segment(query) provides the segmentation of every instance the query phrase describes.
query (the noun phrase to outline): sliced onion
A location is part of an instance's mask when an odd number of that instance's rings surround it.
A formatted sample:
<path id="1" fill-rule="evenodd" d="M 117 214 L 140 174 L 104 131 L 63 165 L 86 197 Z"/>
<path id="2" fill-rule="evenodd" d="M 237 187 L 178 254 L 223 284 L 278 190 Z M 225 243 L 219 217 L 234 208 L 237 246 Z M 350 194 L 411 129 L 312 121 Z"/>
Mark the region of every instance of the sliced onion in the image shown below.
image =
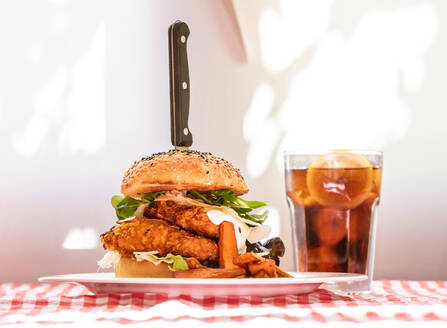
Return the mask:
<path id="1" fill-rule="evenodd" d="M 137 209 L 134 214 L 135 217 L 142 217 L 144 216 L 144 212 L 149 205 L 150 204 L 147 203 L 140 205 Z"/>

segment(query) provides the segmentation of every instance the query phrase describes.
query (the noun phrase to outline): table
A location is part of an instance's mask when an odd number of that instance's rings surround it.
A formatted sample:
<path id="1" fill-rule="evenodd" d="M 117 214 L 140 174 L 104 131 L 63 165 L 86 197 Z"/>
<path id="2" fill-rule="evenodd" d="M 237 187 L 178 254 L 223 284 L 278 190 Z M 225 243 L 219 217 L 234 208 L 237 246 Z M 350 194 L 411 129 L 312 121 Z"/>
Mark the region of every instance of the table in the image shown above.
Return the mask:
<path id="1" fill-rule="evenodd" d="M 236 324 L 279 323 L 283 326 L 296 326 L 296 322 L 306 322 L 307 326 L 332 325 L 347 327 L 349 323 L 364 323 L 365 328 L 373 323 L 381 327 L 401 327 L 407 323 L 419 323 L 447 326 L 447 282 L 435 281 L 374 281 L 371 295 L 342 296 L 334 294 L 324 289 L 320 289 L 308 295 L 292 295 L 265 298 L 257 297 L 194 297 L 183 295 L 174 297 L 162 294 L 116 294 L 94 295 L 82 286 L 71 284 L 0 284 L 0 325 L 21 324 L 63 325 L 70 326 L 82 324 L 87 326 L 92 323 L 122 327 L 123 325 L 160 327 L 170 324 L 184 328 L 186 323 L 196 326 L 208 326 L 209 322 L 215 326 Z"/>

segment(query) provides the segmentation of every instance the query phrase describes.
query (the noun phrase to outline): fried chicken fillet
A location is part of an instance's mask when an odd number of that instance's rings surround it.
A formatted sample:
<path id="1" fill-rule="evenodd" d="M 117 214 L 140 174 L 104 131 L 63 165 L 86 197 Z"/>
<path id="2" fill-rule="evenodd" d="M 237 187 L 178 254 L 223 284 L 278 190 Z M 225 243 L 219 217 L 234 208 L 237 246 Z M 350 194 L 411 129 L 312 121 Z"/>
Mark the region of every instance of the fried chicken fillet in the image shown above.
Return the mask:
<path id="1" fill-rule="evenodd" d="M 219 226 L 211 222 L 206 213 L 202 207 L 192 206 L 180 205 L 172 201 L 161 201 L 157 202 L 157 206 L 151 207 L 147 207 L 144 213 L 145 216 L 150 217 L 156 217 L 168 221 L 194 233 L 211 238 L 219 238 Z"/>
<path id="2" fill-rule="evenodd" d="M 160 219 L 142 218 L 136 218 L 130 221 L 120 223 L 107 232 L 101 235 L 101 240 L 106 250 L 119 252 L 122 256 L 132 256 L 133 252 L 137 252 L 158 251 L 160 256 L 164 256 L 169 253 L 186 257 L 193 257 L 201 261 L 210 260 L 215 262 L 218 258 L 218 247 L 216 242 L 205 237 L 197 236 L 185 231 L 174 225 Z"/>

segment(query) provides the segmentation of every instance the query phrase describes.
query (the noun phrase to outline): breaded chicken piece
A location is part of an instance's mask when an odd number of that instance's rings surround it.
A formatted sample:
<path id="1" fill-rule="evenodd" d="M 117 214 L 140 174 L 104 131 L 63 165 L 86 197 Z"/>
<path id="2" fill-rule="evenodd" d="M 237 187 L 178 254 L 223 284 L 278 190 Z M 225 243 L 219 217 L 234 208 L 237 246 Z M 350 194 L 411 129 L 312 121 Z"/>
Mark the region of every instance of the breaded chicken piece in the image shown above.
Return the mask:
<path id="1" fill-rule="evenodd" d="M 157 219 L 141 218 L 136 218 L 132 220 L 118 224 L 109 231 L 101 235 L 101 240 L 105 249 L 117 252 L 124 256 L 130 256 L 133 252 L 158 251 L 162 257 L 169 253 L 186 257 L 194 257 L 201 261 L 209 260 L 214 261 L 218 259 L 218 247 L 216 242 L 204 237 L 196 236 L 173 225 L 165 221 Z"/>
<path id="2" fill-rule="evenodd" d="M 155 217 L 163 219 L 180 226 L 185 229 L 206 237 L 215 238 L 219 238 L 219 226 L 211 222 L 202 207 L 180 205 L 171 201 L 161 201 L 157 202 L 157 206 L 151 207 L 147 207 L 144 214 L 149 217 Z"/>

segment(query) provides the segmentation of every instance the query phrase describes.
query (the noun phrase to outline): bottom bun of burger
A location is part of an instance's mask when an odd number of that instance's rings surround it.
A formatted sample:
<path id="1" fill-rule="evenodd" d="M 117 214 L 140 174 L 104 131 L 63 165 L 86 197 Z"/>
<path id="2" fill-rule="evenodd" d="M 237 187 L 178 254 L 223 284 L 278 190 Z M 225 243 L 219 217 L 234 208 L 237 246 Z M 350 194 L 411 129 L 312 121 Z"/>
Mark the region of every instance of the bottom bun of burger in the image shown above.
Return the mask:
<path id="1" fill-rule="evenodd" d="M 156 265 L 151 262 L 147 261 L 138 261 L 132 258 L 125 257 L 121 257 L 118 263 L 116 263 L 114 267 L 115 273 L 115 277 L 130 278 L 146 277 L 169 278 L 174 278 L 174 272 L 168 268 L 168 264 L 164 263 L 160 263 Z"/>

